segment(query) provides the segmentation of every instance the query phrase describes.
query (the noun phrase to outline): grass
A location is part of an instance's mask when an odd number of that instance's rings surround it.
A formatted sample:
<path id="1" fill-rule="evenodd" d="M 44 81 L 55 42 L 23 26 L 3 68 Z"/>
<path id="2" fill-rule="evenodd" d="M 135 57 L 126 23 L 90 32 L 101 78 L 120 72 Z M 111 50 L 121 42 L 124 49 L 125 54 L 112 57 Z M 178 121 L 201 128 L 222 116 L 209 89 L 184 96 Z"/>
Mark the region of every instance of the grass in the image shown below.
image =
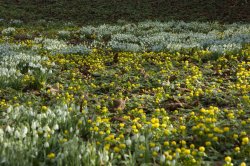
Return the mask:
<path id="1" fill-rule="evenodd" d="M 60 0 L 53 0 L 45 1 L 37 0 L 33 1 L 25 0 L 0 0 L 0 17 L 7 19 L 20 19 L 30 23 L 35 22 L 38 20 L 42 19 L 60 22 L 70 21 L 81 25 L 92 24 L 114 23 L 118 20 L 125 20 L 131 22 L 135 22 L 147 20 L 157 20 L 161 21 L 172 20 L 197 21 L 206 21 L 231 22 L 250 22 L 249 2 L 245 0 L 239 0 L 213 1 L 215 0 L 207 1 L 193 0 L 189 1 L 183 0 L 172 0 L 166 1 L 160 0 L 156 1 L 152 0 L 143 0 L 111 1 L 108 2 L 104 0 L 76 0 L 72 1 Z"/>

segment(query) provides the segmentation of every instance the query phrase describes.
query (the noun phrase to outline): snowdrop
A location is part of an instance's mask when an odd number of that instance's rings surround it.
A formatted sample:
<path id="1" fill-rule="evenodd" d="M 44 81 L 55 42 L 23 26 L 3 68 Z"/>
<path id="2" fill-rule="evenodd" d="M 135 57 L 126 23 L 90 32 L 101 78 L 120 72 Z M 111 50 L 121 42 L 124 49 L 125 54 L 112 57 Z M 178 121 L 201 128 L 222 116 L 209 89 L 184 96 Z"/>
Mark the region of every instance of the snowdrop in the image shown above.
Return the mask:
<path id="1" fill-rule="evenodd" d="M 128 138 L 125 142 L 127 146 L 131 146 L 132 145 L 132 141 L 129 139 Z"/>
<path id="2" fill-rule="evenodd" d="M 58 35 L 59 37 L 65 39 L 63 38 L 67 38 L 70 37 L 71 33 L 69 31 L 63 30 L 62 31 L 58 31 Z"/>
<path id="3" fill-rule="evenodd" d="M 20 132 L 17 130 L 16 130 L 14 134 L 15 136 L 15 138 L 20 138 L 21 136 Z"/>
<path id="4" fill-rule="evenodd" d="M 28 129 L 25 125 L 22 129 L 22 137 L 25 138 L 28 132 Z"/>
<path id="5" fill-rule="evenodd" d="M 7 132 L 11 134 L 13 133 L 14 129 L 12 128 L 8 125 L 5 130 Z"/>
<path id="6" fill-rule="evenodd" d="M 140 143 L 141 142 L 145 142 L 145 136 L 141 135 L 139 138 Z"/>
<path id="7" fill-rule="evenodd" d="M 33 130 L 37 130 L 36 129 L 38 126 L 38 122 L 37 121 L 33 121 L 31 127 Z"/>
<path id="8" fill-rule="evenodd" d="M 11 27 L 9 27 L 7 28 L 2 30 L 2 34 L 5 35 L 11 35 L 16 31 L 15 28 Z"/>
<path id="9" fill-rule="evenodd" d="M 44 49 L 51 51 L 59 50 L 64 48 L 67 47 L 66 43 L 64 41 L 60 41 L 55 39 L 44 39 L 42 42 Z"/>
<path id="10" fill-rule="evenodd" d="M 238 44 L 249 43 L 250 37 L 250 30 L 249 25 L 245 24 L 230 24 L 222 26 L 221 24 L 216 23 L 207 23 L 193 22 L 187 23 L 183 21 L 157 22 L 158 21 L 144 21 L 146 22 L 141 22 L 136 25 L 134 24 L 122 24 L 114 26 L 104 24 L 100 26 L 95 27 L 91 26 L 83 27 L 80 31 L 80 33 L 87 35 L 95 34 L 98 37 L 93 41 L 92 46 L 101 45 L 102 37 L 106 35 L 110 35 L 110 39 L 107 45 L 107 47 L 111 48 L 116 51 L 130 51 L 134 52 L 143 51 L 164 51 L 168 50 L 173 51 L 178 51 L 184 49 L 196 48 L 199 49 L 208 49 L 213 46 L 211 45 L 217 42 L 221 42 L 231 44 L 235 43 Z M 231 50 L 238 50 L 242 48 L 234 45 Z M 212 51 L 218 52 L 218 49 L 210 49 Z M 221 48 L 219 52 L 225 53 Z"/>
<path id="11" fill-rule="evenodd" d="M 59 125 L 57 124 L 56 123 L 53 127 L 54 130 L 58 130 L 59 129 Z"/>
<path id="12" fill-rule="evenodd" d="M 45 142 L 44 145 L 45 148 L 48 148 L 50 146 L 48 142 Z"/>
<path id="13" fill-rule="evenodd" d="M 67 46 L 63 47 L 65 48 L 57 49 L 53 50 L 52 53 L 53 55 L 60 54 L 65 54 L 63 55 L 72 54 L 76 54 L 85 55 L 90 53 L 90 49 L 85 46 L 81 45 L 75 45 L 77 46 L 69 45 Z"/>
<path id="14" fill-rule="evenodd" d="M 161 155 L 160 160 L 161 163 L 165 162 L 166 159 L 165 155 Z"/>
<path id="15" fill-rule="evenodd" d="M 0 142 L 3 142 L 4 136 L 4 131 L 1 127 L 0 129 Z"/>

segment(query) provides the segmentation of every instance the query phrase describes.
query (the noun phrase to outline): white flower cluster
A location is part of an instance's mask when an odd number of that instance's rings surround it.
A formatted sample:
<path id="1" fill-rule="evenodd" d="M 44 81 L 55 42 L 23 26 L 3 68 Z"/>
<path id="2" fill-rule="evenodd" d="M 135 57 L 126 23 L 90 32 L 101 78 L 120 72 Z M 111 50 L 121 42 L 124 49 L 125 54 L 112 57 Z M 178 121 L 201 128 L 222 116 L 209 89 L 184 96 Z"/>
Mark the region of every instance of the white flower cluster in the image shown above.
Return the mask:
<path id="1" fill-rule="evenodd" d="M 72 122 L 77 121 L 84 119 L 84 115 L 78 112 L 75 112 L 76 116 L 72 116 L 72 113 L 68 112 L 69 107 L 76 109 L 80 109 L 73 104 L 69 106 L 64 104 L 60 104 L 52 108 L 48 108 L 46 112 L 44 112 L 38 108 L 28 107 L 22 105 L 14 107 L 12 106 L 9 107 L 6 112 L 0 112 L 1 120 L 7 125 L 0 129 L 0 150 L 1 162 L 6 164 L 7 163 L 11 165 L 13 158 L 22 158 L 22 154 L 33 156 L 35 158 L 37 158 L 39 154 L 43 154 L 45 149 L 51 149 L 51 147 L 56 146 L 58 141 L 62 140 L 62 144 L 56 155 L 59 162 L 67 163 L 66 159 L 72 155 L 80 156 L 75 158 L 77 161 L 74 162 L 83 163 L 87 159 L 91 159 L 89 164 L 99 162 L 106 163 L 111 162 L 107 151 L 99 151 L 99 154 L 96 154 L 96 149 L 95 145 L 83 142 L 79 140 L 79 126 Z M 65 140 L 65 136 L 63 132 L 59 132 L 60 129 L 62 131 L 67 130 L 68 134 L 72 138 L 69 140 Z M 15 156 L 11 155 L 10 151 L 14 152 Z M 27 162 L 22 160 L 21 163 Z M 75 165 L 81 165 L 80 163 Z M 82 118 L 78 117 L 82 116 Z"/>
<path id="2" fill-rule="evenodd" d="M 58 34 L 59 38 L 66 39 L 70 37 L 71 33 L 70 32 L 65 30 L 60 30 L 62 31 L 58 31 Z"/>
<path id="3" fill-rule="evenodd" d="M 59 50 L 64 48 L 68 46 L 67 45 L 64 41 L 60 41 L 55 39 L 44 39 L 42 42 L 43 48 L 50 51 Z"/>
<path id="4" fill-rule="evenodd" d="M 90 53 L 90 49 L 83 45 L 69 45 L 65 42 L 61 40 L 54 39 L 40 38 L 35 38 L 34 40 L 35 44 L 41 44 L 42 47 L 37 47 L 37 45 L 35 45 L 34 44 L 33 49 L 40 49 L 42 48 L 51 52 L 52 55 L 61 54 L 78 54 L 83 55 L 88 54 Z"/>
<path id="5" fill-rule="evenodd" d="M 10 24 L 13 25 L 18 26 L 22 24 L 24 22 L 22 20 L 12 19 L 11 21 L 10 19 Z"/>
<path id="6" fill-rule="evenodd" d="M 24 68 L 28 68 L 28 72 L 30 73 L 34 70 L 39 70 L 44 73 L 48 70 L 42 66 L 41 62 L 46 60 L 47 58 L 32 54 L 33 53 L 28 52 L 24 52 L 20 51 L 20 47 L 18 45 L 8 44 L 0 44 L 0 85 L 3 86 L 7 86 L 11 83 L 13 83 L 17 81 L 22 75 L 21 70 Z"/>
<path id="7" fill-rule="evenodd" d="M 4 35 L 8 36 L 13 34 L 16 30 L 16 29 L 12 27 L 7 27 L 9 28 L 3 29 L 1 33 Z"/>
<path id="8" fill-rule="evenodd" d="M 58 50 L 56 50 L 56 49 L 52 51 L 52 53 L 53 55 L 58 54 L 65 54 L 63 55 L 70 54 L 74 54 L 85 55 L 90 53 L 90 49 L 85 46 L 81 45 L 67 45 L 67 46 Z"/>
<path id="9" fill-rule="evenodd" d="M 241 49 L 243 44 L 250 43 L 250 26 L 247 24 L 229 24 L 223 25 L 216 23 L 204 23 L 194 22 L 186 23 L 182 21 L 159 22 L 155 21 L 148 21 L 146 22 L 141 22 L 137 24 L 111 25 L 102 25 L 97 27 L 89 26 L 84 27 L 79 30 L 79 33 L 84 36 L 88 35 L 88 36 L 92 35 L 96 36 L 93 43 L 103 42 L 102 41 L 105 36 L 110 36 L 109 43 L 108 41 L 107 46 L 115 50 L 126 51 L 172 51 L 177 51 L 183 49 L 189 49 L 194 48 L 201 49 L 205 49 L 209 50 L 213 52 L 224 53 L 227 51 L 233 51 Z"/>
<path id="10" fill-rule="evenodd" d="M 138 52 L 142 50 L 140 46 L 138 44 L 130 43 L 123 43 L 115 41 L 112 41 L 108 43 L 108 47 L 113 48 L 111 49 L 115 51 L 119 51 L 134 52 Z"/>

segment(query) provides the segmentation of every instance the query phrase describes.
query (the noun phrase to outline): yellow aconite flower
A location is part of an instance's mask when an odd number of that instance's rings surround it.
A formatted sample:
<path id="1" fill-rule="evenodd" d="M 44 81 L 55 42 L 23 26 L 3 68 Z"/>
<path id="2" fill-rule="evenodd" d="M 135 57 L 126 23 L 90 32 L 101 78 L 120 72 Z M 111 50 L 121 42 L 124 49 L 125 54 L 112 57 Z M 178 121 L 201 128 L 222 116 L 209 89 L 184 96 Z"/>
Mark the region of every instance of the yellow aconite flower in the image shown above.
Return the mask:
<path id="1" fill-rule="evenodd" d="M 174 146 L 177 144 L 175 143 L 177 142 L 173 141 L 170 143 Z"/>
<path id="2" fill-rule="evenodd" d="M 230 158 L 232 157 L 227 156 L 226 158 L 225 156 L 225 161 L 229 163 L 230 163 L 232 159 Z"/>
<path id="3" fill-rule="evenodd" d="M 199 146 L 199 151 L 202 152 L 206 151 L 205 150 L 205 147 L 201 146 L 200 148 Z"/>
<path id="4" fill-rule="evenodd" d="M 247 166 L 245 162 L 243 162 L 239 165 L 242 166 Z"/>
<path id="5" fill-rule="evenodd" d="M 248 137 L 244 137 L 243 139 L 242 137 L 242 144 L 245 145 L 249 143 L 249 138 Z"/>
<path id="6" fill-rule="evenodd" d="M 110 148 L 110 144 L 106 144 L 104 147 L 104 149 L 108 151 Z"/>
<path id="7" fill-rule="evenodd" d="M 44 112 L 46 112 L 48 110 L 47 106 L 42 106 L 41 110 Z"/>
<path id="8" fill-rule="evenodd" d="M 240 147 L 235 147 L 235 151 L 238 152 L 240 152 Z"/>
<path id="9" fill-rule="evenodd" d="M 181 149 L 180 148 L 176 148 L 176 152 L 180 153 L 181 151 Z"/>
<path id="10" fill-rule="evenodd" d="M 153 151 L 152 154 L 155 158 L 158 154 L 156 151 Z"/>
<path id="11" fill-rule="evenodd" d="M 192 143 L 190 146 L 191 149 L 194 149 L 195 147 L 194 143 L 193 145 Z"/>
<path id="12" fill-rule="evenodd" d="M 126 144 L 122 144 L 124 143 L 120 144 L 119 146 L 121 149 L 125 149 L 126 148 Z"/>
<path id="13" fill-rule="evenodd" d="M 46 156 L 50 159 L 54 159 L 56 155 L 54 154 L 56 153 L 50 153 Z"/>
<path id="14" fill-rule="evenodd" d="M 183 152 L 187 155 L 188 155 L 192 152 L 188 149 L 187 149 Z"/>
<path id="15" fill-rule="evenodd" d="M 229 132 L 230 128 L 228 127 L 224 127 L 223 131 L 224 129 L 224 132 Z"/>
<path id="16" fill-rule="evenodd" d="M 236 135 L 235 133 L 233 136 L 234 139 L 237 139 L 238 137 L 237 133 Z"/>
<path id="17" fill-rule="evenodd" d="M 211 146 L 211 142 L 210 141 L 206 141 L 208 142 L 205 142 L 206 146 Z"/>
<path id="18" fill-rule="evenodd" d="M 125 125 L 124 123 L 120 123 L 119 125 L 122 129 Z"/>
<path id="19" fill-rule="evenodd" d="M 150 147 L 155 147 L 157 145 L 153 142 L 151 142 L 149 143 Z"/>
<path id="20" fill-rule="evenodd" d="M 182 130 L 182 131 L 186 129 L 186 126 L 182 125 L 181 127 L 180 125 L 180 130 Z"/>
<path id="21" fill-rule="evenodd" d="M 121 149 L 118 147 L 114 147 L 114 151 L 117 153 L 119 153 Z"/>
<path id="22" fill-rule="evenodd" d="M 169 146 L 169 142 L 167 141 L 165 141 L 164 144 L 164 146 Z"/>

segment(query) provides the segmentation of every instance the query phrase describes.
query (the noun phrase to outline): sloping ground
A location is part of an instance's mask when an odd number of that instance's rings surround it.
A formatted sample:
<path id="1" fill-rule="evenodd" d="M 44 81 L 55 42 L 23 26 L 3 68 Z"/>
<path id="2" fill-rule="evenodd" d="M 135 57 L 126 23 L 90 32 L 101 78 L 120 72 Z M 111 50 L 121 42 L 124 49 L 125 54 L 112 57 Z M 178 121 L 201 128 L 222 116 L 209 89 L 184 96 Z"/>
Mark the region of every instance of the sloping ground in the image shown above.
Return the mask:
<path id="1" fill-rule="evenodd" d="M 75 166 L 82 165 L 159 165 L 179 166 L 222 165 L 226 166 L 237 165 L 244 166 L 250 164 L 250 58 L 250 24 L 233 24 L 168 22 L 164 23 L 154 22 L 142 22 L 137 24 L 89 26 L 79 27 L 66 26 L 62 24 L 59 30 L 46 28 L 42 32 L 39 26 L 26 29 L 22 22 L 16 22 L 15 27 L 12 20 L 13 27 L 9 27 L 10 22 L 0 28 L 0 165 L 71 165 Z M 165 44 L 160 51 L 147 50 L 155 45 Z M 104 46 L 108 43 L 110 47 Z M 133 48 L 142 48 L 138 50 Z"/>
<path id="2" fill-rule="evenodd" d="M 102 0 L 75 0 L 71 1 L 61 0 L 31 0 L 0 0 L 0 17 L 7 19 L 20 19 L 28 22 L 32 22 L 41 19 L 61 21 L 70 21 L 81 24 L 108 23 L 115 22 L 120 19 L 128 21 L 158 20 L 171 20 L 198 21 L 208 21 L 231 22 L 237 22 L 241 21 L 246 22 L 250 22 L 250 2 L 246 0 L 228 0 L 220 1 L 212 0 L 208 1 L 196 0 L 170 0 L 166 1 L 162 0 L 154 1 L 156 0 L 125 0 L 127 1 L 115 0 L 110 1 Z"/>

